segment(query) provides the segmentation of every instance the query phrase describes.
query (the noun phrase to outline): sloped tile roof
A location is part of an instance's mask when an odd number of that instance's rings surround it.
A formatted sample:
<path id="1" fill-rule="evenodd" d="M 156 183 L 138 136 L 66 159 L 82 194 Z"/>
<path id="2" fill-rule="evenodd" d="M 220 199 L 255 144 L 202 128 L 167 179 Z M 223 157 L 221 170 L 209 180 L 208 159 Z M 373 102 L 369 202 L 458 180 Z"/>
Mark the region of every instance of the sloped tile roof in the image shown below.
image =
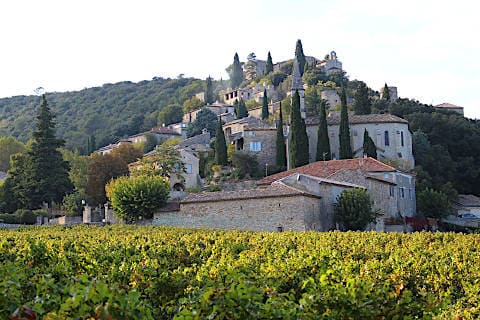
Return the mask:
<path id="1" fill-rule="evenodd" d="M 260 185 L 270 184 L 275 181 L 296 173 L 300 173 L 321 178 L 327 178 L 339 171 L 347 169 L 353 170 L 357 169 L 361 169 L 368 172 L 385 172 L 398 171 L 393 167 L 372 158 L 356 158 L 354 159 L 335 160 L 327 161 L 319 161 L 300 167 L 268 176 L 258 181 L 257 184 Z"/>
<path id="2" fill-rule="evenodd" d="M 456 201 L 459 205 L 467 207 L 480 207 L 480 197 L 478 197 L 474 195 L 468 194 L 470 195 L 460 195 L 458 196 L 458 200 Z"/>
<path id="3" fill-rule="evenodd" d="M 441 108 L 454 109 L 463 109 L 463 107 L 449 103 L 443 103 L 439 104 L 433 107 L 437 108 Z"/>
<path id="4" fill-rule="evenodd" d="M 182 141 L 177 145 L 181 148 L 182 148 L 197 144 L 203 144 L 208 145 L 210 142 L 210 133 L 206 132 L 208 133 L 203 133 L 186 139 Z"/>
<path id="5" fill-rule="evenodd" d="M 223 201 L 238 200 L 260 198 L 269 198 L 291 196 L 300 195 L 311 196 L 309 197 L 315 196 L 308 193 L 280 184 L 276 184 L 265 189 L 257 189 L 233 191 L 207 192 L 189 194 L 186 198 L 181 201 L 181 204 L 189 203 L 204 202 L 212 202 Z"/>
<path id="6" fill-rule="evenodd" d="M 408 121 L 404 119 L 394 115 L 388 114 L 379 114 L 359 115 L 355 115 L 351 114 L 353 115 L 349 115 L 349 123 L 352 124 L 380 123 L 408 123 Z M 340 113 L 335 112 L 330 114 L 327 118 L 327 125 L 340 125 Z M 306 125 L 319 125 L 319 117 L 310 117 L 305 120 Z"/>

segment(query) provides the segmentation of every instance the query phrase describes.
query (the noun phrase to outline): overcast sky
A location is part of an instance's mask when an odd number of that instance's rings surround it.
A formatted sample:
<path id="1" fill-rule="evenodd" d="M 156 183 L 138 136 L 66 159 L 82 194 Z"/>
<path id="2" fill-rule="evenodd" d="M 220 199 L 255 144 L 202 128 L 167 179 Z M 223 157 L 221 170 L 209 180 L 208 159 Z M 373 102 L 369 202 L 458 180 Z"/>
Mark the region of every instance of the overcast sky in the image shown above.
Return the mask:
<path id="1" fill-rule="evenodd" d="M 225 67 L 232 63 L 235 51 L 243 62 L 251 51 L 260 59 L 266 59 L 267 52 L 271 51 L 274 62 L 293 58 L 296 40 L 301 38 L 305 54 L 320 58 L 334 49 L 351 79 L 364 80 L 370 88 L 378 89 L 386 83 L 397 87 L 400 97 L 413 98 L 430 105 L 448 102 L 465 107 L 466 116 L 480 119 L 480 21 L 478 17 L 480 5 L 474 0 L 440 1 L 421 0 L 385 1 L 259 0 L 230 1 L 226 0 L 126 1 L 93 0 L 71 1 L 14 0 L 0 2 L 0 97 L 34 94 L 33 89 L 42 86 L 48 91 L 71 91 L 113 82 L 149 80 L 153 77 L 175 77 L 180 74 L 201 78 L 211 77 L 226 79 Z"/>

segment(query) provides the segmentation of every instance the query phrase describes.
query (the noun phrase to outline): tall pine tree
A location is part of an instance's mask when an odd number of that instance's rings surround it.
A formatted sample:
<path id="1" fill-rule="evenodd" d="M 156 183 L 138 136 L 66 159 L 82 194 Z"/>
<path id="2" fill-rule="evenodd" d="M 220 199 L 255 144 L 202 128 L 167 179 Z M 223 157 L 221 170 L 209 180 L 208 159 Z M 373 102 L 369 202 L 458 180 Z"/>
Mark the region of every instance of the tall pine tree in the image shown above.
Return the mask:
<path id="1" fill-rule="evenodd" d="M 290 166 L 293 168 L 299 167 L 305 165 L 309 163 L 309 154 L 308 137 L 306 131 L 306 126 L 304 121 L 301 117 L 300 106 L 300 97 L 297 89 L 292 99 L 292 105 L 290 115 L 291 123 L 290 132 L 290 139 L 289 143 L 290 149 L 289 151 L 290 155 Z"/>
<path id="2" fill-rule="evenodd" d="M 268 75 L 271 72 L 273 72 L 273 63 L 271 55 L 269 50 L 267 60 L 265 65 L 264 76 Z"/>
<path id="3" fill-rule="evenodd" d="M 242 83 L 243 79 L 243 72 L 241 64 L 239 60 L 239 57 L 237 53 L 235 53 L 234 58 L 233 67 L 231 77 L 231 85 L 232 89 L 236 89 Z"/>
<path id="4" fill-rule="evenodd" d="M 371 112 L 371 103 L 370 99 L 368 95 L 368 90 L 366 85 L 364 82 L 360 82 L 355 94 L 355 100 L 353 106 L 355 114 L 361 115 L 370 114 Z"/>
<path id="5" fill-rule="evenodd" d="M 303 76 L 304 68 L 305 68 L 306 60 L 303 50 L 303 47 L 300 39 L 298 39 L 296 43 L 296 45 L 295 56 L 297 57 L 299 65 L 299 70 L 302 76 Z"/>
<path id="6" fill-rule="evenodd" d="M 238 102 L 237 119 L 241 119 L 247 117 L 248 115 L 248 110 L 247 110 L 245 102 L 244 103 L 243 99 L 240 99 L 239 104 Z"/>
<path id="7" fill-rule="evenodd" d="M 264 91 L 262 103 L 262 120 L 264 120 L 268 118 L 269 116 L 268 101 L 267 92 L 265 88 Z"/>
<path id="8" fill-rule="evenodd" d="M 227 149 L 226 142 L 222 126 L 221 116 L 218 120 L 214 147 L 215 145 L 215 163 L 222 166 L 227 165 Z"/>
<path id="9" fill-rule="evenodd" d="M 339 159 L 349 159 L 353 158 L 353 155 L 350 140 L 349 122 L 345 88 L 342 86 L 340 98 L 341 98 L 341 115 L 339 133 L 340 148 L 339 153 Z"/>
<path id="10" fill-rule="evenodd" d="M 213 91 L 212 79 L 209 75 L 206 79 L 206 86 L 204 99 L 206 104 L 211 104 L 215 102 L 215 99 Z"/>
<path id="11" fill-rule="evenodd" d="M 365 129 L 364 134 L 363 149 L 363 153 L 372 158 L 377 159 L 377 152 L 375 144 L 371 137 L 370 137 L 368 132 L 366 128 Z"/>
<path id="12" fill-rule="evenodd" d="M 279 119 L 277 123 L 277 129 L 276 150 L 276 163 L 277 167 L 285 168 L 287 163 L 286 154 L 286 150 L 285 139 L 283 129 L 283 119 L 281 103 L 280 102 Z"/>
<path id="13" fill-rule="evenodd" d="M 31 176 L 28 178 L 35 182 L 35 187 L 30 196 L 32 208 L 40 208 L 43 202 L 50 204 L 53 202 L 60 203 L 64 196 L 73 190 L 73 185 L 69 178 L 69 166 L 68 162 L 64 161 L 62 155 L 58 149 L 64 145 L 64 141 L 55 137 L 55 124 L 53 120 L 53 116 L 47 103 L 45 95 L 42 96 L 43 101 L 37 119 L 37 127 L 33 134 L 33 140 L 30 151 L 28 153 L 28 159 L 31 163 Z"/>
<path id="14" fill-rule="evenodd" d="M 316 159 L 317 161 L 324 160 L 331 160 L 330 148 L 330 144 L 329 140 L 327 123 L 325 105 L 323 99 L 320 105 L 319 116 L 319 124 L 318 131 L 317 146 Z"/>
<path id="15" fill-rule="evenodd" d="M 387 84 L 385 83 L 383 92 L 382 97 L 384 100 L 389 101 L 390 101 L 391 97 L 390 96 L 390 92 Z"/>

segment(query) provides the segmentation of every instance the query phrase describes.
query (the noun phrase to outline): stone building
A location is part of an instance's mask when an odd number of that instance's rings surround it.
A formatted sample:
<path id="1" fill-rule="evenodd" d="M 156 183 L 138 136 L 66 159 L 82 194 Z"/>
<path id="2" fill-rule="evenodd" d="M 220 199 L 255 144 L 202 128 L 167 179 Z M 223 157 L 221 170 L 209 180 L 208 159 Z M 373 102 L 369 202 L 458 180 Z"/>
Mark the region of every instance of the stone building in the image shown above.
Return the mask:
<path id="1" fill-rule="evenodd" d="M 373 202 L 373 208 L 379 210 L 383 215 L 370 228 L 379 231 L 404 231 L 403 226 L 391 222 L 402 218 L 415 216 L 416 212 L 415 180 L 413 175 L 400 171 L 393 167 L 372 158 L 359 158 L 352 159 L 325 161 L 319 161 L 300 167 L 266 177 L 258 182 L 260 186 L 274 183 L 294 174 L 302 174 L 344 183 L 349 183 L 366 188 L 370 195 Z"/>
<path id="2" fill-rule="evenodd" d="M 336 72 L 341 72 L 343 71 L 342 67 L 342 63 L 338 59 L 335 51 L 331 51 L 331 53 L 327 56 L 325 60 L 320 61 L 317 65 L 319 67 L 323 69 L 327 75 L 330 75 Z"/>
<path id="3" fill-rule="evenodd" d="M 378 160 L 389 160 L 404 169 L 413 169 L 414 165 L 414 160 L 412 148 L 412 136 L 408 127 L 408 121 L 390 114 L 355 115 L 351 114 L 349 120 L 352 149 L 354 153 L 354 157 L 363 157 L 363 137 L 365 128 L 377 147 Z M 331 113 L 327 119 L 332 159 L 336 159 L 339 154 L 339 135 L 340 113 Z M 306 118 L 307 132 L 309 140 L 309 146 L 310 162 L 315 161 L 318 135 L 318 127 L 319 119 L 316 117 Z"/>
<path id="4" fill-rule="evenodd" d="M 398 94 L 397 87 L 392 86 L 388 86 L 389 93 L 390 99 L 391 100 L 393 101 L 398 100 Z M 379 90 L 381 98 L 385 97 L 384 96 L 384 87 L 380 88 Z"/>
<path id="5" fill-rule="evenodd" d="M 449 103 L 442 103 L 435 106 L 433 107 L 440 110 L 443 110 L 455 112 L 461 114 L 463 117 L 464 113 L 464 108 L 460 106 Z"/>
<path id="6" fill-rule="evenodd" d="M 149 131 L 144 132 L 129 136 L 129 137 L 126 139 L 132 143 L 139 143 L 146 142 L 147 140 L 147 135 L 152 135 L 156 140 L 158 144 L 160 144 L 165 141 L 172 138 L 181 138 L 181 134 L 171 128 L 167 127 L 156 127 L 158 128 L 153 128 Z"/>
<path id="7" fill-rule="evenodd" d="M 312 191 L 302 186 L 294 187 L 279 181 L 264 189 L 234 191 L 214 192 L 191 194 L 178 203 L 177 207 L 168 211 L 163 210 L 154 214 L 153 224 L 200 228 L 233 229 L 260 231 L 285 231 L 289 230 L 298 231 L 310 230 L 325 231 L 333 229 L 331 196 L 354 186 L 350 184 L 325 180 L 316 182 L 321 184 L 321 189 Z"/>
<path id="8" fill-rule="evenodd" d="M 217 103 L 210 104 L 200 109 L 194 110 L 190 112 L 184 114 L 183 118 L 182 123 L 187 124 L 193 122 L 196 118 L 198 113 L 204 108 L 206 108 L 214 113 L 214 114 L 219 115 L 227 113 L 234 113 L 234 106 L 226 103 L 222 103 L 216 102 Z"/>
<path id="9" fill-rule="evenodd" d="M 340 97 L 336 89 L 330 88 L 325 88 L 321 93 L 321 98 L 327 101 L 328 103 L 328 109 L 334 109 L 340 102 Z"/>

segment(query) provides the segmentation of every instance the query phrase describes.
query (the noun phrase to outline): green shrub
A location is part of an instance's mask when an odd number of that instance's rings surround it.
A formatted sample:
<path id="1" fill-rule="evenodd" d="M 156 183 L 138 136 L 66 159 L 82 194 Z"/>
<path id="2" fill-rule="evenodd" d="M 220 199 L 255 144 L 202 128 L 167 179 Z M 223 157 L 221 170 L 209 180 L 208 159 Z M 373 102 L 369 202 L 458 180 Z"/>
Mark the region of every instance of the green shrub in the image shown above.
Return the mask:
<path id="1" fill-rule="evenodd" d="M 75 192 L 67 195 L 63 198 L 63 199 L 61 207 L 62 211 L 64 212 L 66 216 L 78 216 L 82 215 L 83 209 L 83 205 L 81 201 L 85 199 L 85 195 L 84 195 L 78 191 Z"/>
<path id="2" fill-rule="evenodd" d="M 346 230 L 364 230 L 368 224 L 374 222 L 379 215 L 377 211 L 372 210 L 371 202 L 369 194 L 365 189 L 357 188 L 344 190 L 337 198 L 337 202 L 334 206 L 335 218 L 335 222 L 339 223 L 342 228 Z"/>
<path id="3" fill-rule="evenodd" d="M 0 214 L 0 223 L 12 224 L 16 224 L 20 223 L 19 218 L 16 214 L 7 214 L 3 213 L 5 214 Z"/>
<path id="4" fill-rule="evenodd" d="M 35 224 L 36 222 L 36 215 L 31 210 L 25 209 L 19 209 L 14 213 L 18 218 L 18 223 L 25 224 Z"/>
<path id="5" fill-rule="evenodd" d="M 238 170 L 238 174 L 240 178 L 244 178 L 247 174 L 251 176 L 255 175 L 258 169 L 258 163 L 256 157 L 246 153 L 238 152 L 236 152 L 232 154 L 232 165 Z"/>

